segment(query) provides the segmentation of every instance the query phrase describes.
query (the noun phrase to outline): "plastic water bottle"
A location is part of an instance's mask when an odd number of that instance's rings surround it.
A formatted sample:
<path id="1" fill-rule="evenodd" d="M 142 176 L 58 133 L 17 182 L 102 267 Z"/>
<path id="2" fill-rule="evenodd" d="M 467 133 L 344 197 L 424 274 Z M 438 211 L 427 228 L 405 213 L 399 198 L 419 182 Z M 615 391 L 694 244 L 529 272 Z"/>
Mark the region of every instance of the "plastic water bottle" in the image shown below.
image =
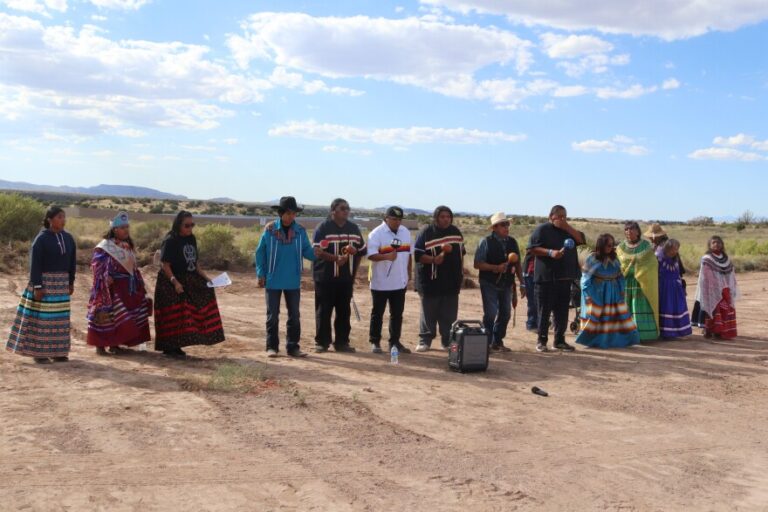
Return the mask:
<path id="1" fill-rule="evenodd" d="M 139 351 L 144 352 L 147 350 L 147 346 L 146 342 L 139 344 Z"/>
<path id="2" fill-rule="evenodd" d="M 399 351 L 396 345 L 393 345 L 390 351 L 390 358 L 391 356 L 390 362 L 395 365 L 399 364 Z"/>

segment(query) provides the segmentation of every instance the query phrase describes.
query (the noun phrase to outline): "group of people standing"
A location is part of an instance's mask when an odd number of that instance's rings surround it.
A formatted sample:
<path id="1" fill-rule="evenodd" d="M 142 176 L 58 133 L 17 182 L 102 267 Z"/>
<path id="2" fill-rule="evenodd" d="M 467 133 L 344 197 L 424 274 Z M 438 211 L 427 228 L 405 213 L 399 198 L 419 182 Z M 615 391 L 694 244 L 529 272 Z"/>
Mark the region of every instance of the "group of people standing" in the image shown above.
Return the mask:
<path id="1" fill-rule="evenodd" d="M 95 347 L 98 355 L 116 354 L 123 351 L 122 347 L 134 347 L 150 341 L 149 316 L 155 315 L 155 349 L 170 357 L 185 358 L 183 347 L 202 344 L 211 345 L 225 340 L 214 291 L 205 284 L 210 281 L 198 264 L 196 240 L 192 232 L 194 225 L 190 212 L 180 212 L 162 243 L 161 252 L 162 266 L 157 277 L 154 299 L 149 298 L 143 277 L 139 269 L 127 213 L 121 211 L 110 223 L 109 229 L 94 249 L 91 264 L 93 279 L 87 310 L 88 328 L 86 343 Z M 67 361 L 70 349 L 70 297 L 74 291 L 76 272 L 76 245 L 72 236 L 65 231 L 66 215 L 62 208 L 53 206 L 46 211 L 42 229 L 32 243 L 30 254 L 31 265 L 29 285 L 23 292 L 6 346 L 8 351 L 33 358 L 39 364 Z"/>
<path id="2" fill-rule="evenodd" d="M 645 234 L 648 239 L 643 239 L 639 225 L 631 221 L 624 226 L 625 240 L 617 244 L 612 234 L 603 234 L 598 237 L 594 250 L 586 259 L 581 280 L 581 306 L 580 317 L 581 331 L 575 341 L 586 346 L 603 348 L 624 347 L 645 341 L 674 339 L 692 334 L 692 324 L 688 309 L 686 295 L 685 270 L 679 254 L 680 242 L 670 238 L 659 224 L 654 224 Z M 706 254 L 702 257 L 694 311 L 694 324 L 704 327 L 706 337 L 733 338 L 737 335 L 734 302 L 738 295 L 734 269 L 725 251 L 724 243 L 720 237 L 714 236 L 709 239 Z"/>
<path id="3" fill-rule="evenodd" d="M 352 310 L 360 318 L 353 296 L 354 282 L 363 257 L 367 257 L 372 303 L 368 335 L 371 352 L 380 354 L 384 315 L 389 308 L 388 348 L 410 353 L 401 340 L 406 291 L 416 269 L 415 285 L 421 304 L 417 352 L 427 352 L 439 335 L 441 349 L 448 349 L 451 326 L 458 318 L 459 298 L 465 275 L 465 240 L 448 206 L 436 207 L 431 223 L 419 232 L 414 243 L 402 221 L 405 213 L 396 205 L 387 209 L 382 223 L 370 232 L 366 243 L 358 226 L 349 220 L 350 204 L 340 197 L 331 203 L 328 218 L 315 229 L 312 242 L 296 218 L 303 209 L 288 195 L 276 204 L 277 219 L 266 226 L 254 254 L 258 287 L 266 289 L 266 356 L 277 357 L 280 349 L 279 324 L 281 301 L 287 308 L 285 350 L 290 357 L 302 357 L 300 307 L 303 260 L 312 261 L 315 305 L 315 353 L 356 351 L 350 344 Z M 683 337 L 691 333 L 678 241 L 668 239 L 660 226 L 654 225 L 643 240 L 637 222 L 625 224 L 625 240 L 618 244 L 610 234 L 600 235 L 581 269 L 576 247 L 586 244 L 585 235 L 568 224 L 566 208 L 558 204 L 551 209 L 548 221 L 536 227 L 524 251 L 509 233 L 510 221 L 501 211 L 490 217 L 489 234 L 480 240 L 472 265 L 478 270 L 485 328 L 491 350 L 510 351 L 503 343 L 512 312 L 522 298 L 528 299 L 528 329 L 538 331 L 536 351 L 547 352 L 551 318 L 555 350 L 574 351 L 565 340 L 573 282 L 581 282 L 580 333 L 575 341 L 586 346 L 606 348 L 632 345 L 645 340 Z M 149 316 L 155 315 L 155 349 L 169 357 L 185 358 L 184 348 L 193 345 L 213 345 L 226 339 L 213 286 L 199 263 L 192 213 L 181 211 L 162 243 L 154 300 L 149 297 L 138 265 L 127 212 L 119 212 L 94 250 L 91 264 L 93 283 L 89 299 L 87 343 L 100 355 L 122 352 L 121 346 L 138 346 L 150 340 Z M 46 213 L 43 228 L 32 243 L 29 286 L 23 291 L 7 344 L 8 351 L 31 357 L 39 364 L 67 361 L 70 347 L 70 301 L 76 275 L 76 243 L 64 229 L 67 217 L 61 208 L 51 207 Z M 703 324 L 706 335 L 732 339 L 736 334 L 734 301 L 738 295 L 733 268 L 720 237 L 711 237 L 699 276 L 693 322 Z"/>

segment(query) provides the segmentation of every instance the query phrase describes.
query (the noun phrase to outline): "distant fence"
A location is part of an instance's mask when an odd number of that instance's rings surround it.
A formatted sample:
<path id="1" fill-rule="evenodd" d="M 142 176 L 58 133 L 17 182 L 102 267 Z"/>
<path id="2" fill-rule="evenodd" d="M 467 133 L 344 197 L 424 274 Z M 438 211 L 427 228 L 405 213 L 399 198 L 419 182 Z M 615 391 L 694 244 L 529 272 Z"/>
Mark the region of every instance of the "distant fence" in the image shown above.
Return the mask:
<path id="1" fill-rule="evenodd" d="M 276 216 L 238 216 L 194 214 L 195 223 L 200 225 L 211 224 L 223 224 L 238 228 L 245 228 L 265 225 L 276 218 Z M 101 219 L 107 221 L 112 220 L 119 210 L 75 207 L 69 207 L 64 209 L 67 216 L 77 218 Z M 152 221 L 163 221 L 171 224 L 176 214 L 158 214 L 138 212 L 129 212 L 130 218 L 135 221 L 145 222 Z M 306 229 L 314 229 L 320 223 L 326 219 L 325 217 L 297 217 L 296 221 Z M 357 224 L 363 231 L 368 231 L 381 224 L 381 219 L 353 219 L 351 221 Z M 418 221 L 405 219 L 402 224 L 410 230 L 417 230 L 419 226 Z"/>

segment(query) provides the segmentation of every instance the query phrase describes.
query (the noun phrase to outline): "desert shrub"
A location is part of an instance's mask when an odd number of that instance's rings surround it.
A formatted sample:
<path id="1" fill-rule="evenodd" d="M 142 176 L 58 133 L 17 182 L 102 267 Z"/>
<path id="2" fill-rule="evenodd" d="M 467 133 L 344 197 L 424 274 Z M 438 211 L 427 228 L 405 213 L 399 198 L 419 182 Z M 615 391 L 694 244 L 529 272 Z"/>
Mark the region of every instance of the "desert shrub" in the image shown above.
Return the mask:
<path id="1" fill-rule="evenodd" d="M 254 228 L 238 229 L 236 234 L 234 243 L 246 262 L 252 267 L 254 264 L 255 251 L 258 245 L 261 235 L 259 227 Z"/>
<path id="2" fill-rule="evenodd" d="M 5 242 L 12 241 L 24 241 L 31 240 L 39 232 L 45 212 L 45 208 L 41 203 L 34 199 L 17 194 L 0 193 L 0 240 Z"/>
<path id="3" fill-rule="evenodd" d="M 150 221 L 133 225 L 131 229 L 131 236 L 137 248 L 144 251 L 153 252 L 159 249 L 163 239 L 171 227 L 170 223 L 165 221 Z"/>
<path id="4" fill-rule="evenodd" d="M 198 244 L 200 263 L 207 268 L 228 269 L 232 266 L 239 267 L 247 264 L 247 260 L 244 256 L 235 246 L 234 242 L 235 238 L 235 234 L 233 230 L 230 226 L 218 224 L 210 224 L 200 229 L 196 234 Z"/>
<path id="5" fill-rule="evenodd" d="M 697 216 L 687 221 L 687 225 L 698 226 L 714 226 L 714 220 L 712 217 L 704 216 Z"/>

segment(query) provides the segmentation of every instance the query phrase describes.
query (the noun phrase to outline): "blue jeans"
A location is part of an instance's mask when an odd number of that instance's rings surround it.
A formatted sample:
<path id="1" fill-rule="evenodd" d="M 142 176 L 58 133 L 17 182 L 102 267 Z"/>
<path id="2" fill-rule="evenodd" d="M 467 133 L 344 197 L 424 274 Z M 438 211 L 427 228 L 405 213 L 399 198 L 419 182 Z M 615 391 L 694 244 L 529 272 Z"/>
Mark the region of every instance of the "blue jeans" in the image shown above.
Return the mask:
<path id="1" fill-rule="evenodd" d="M 511 315 L 512 298 L 511 287 L 499 287 L 493 284 L 481 280 L 480 285 L 484 315 L 483 316 L 483 323 L 486 329 L 489 345 L 503 345 L 503 340 L 506 335 L 507 328 Z"/>
<path id="2" fill-rule="evenodd" d="M 279 351 L 279 320 L 281 296 L 284 295 L 286 307 L 288 311 L 288 318 L 286 324 L 286 350 L 290 352 L 299 348 L 299 341 L 301 333 L 300 314 L 299 306 L 300 302 L 300 289 L 290 290 L 266 289 L 267 315 L 267 320 L 266 325 L 267 335 L 266 348 Z"/>
<path id="3" fill-rule="evenodd" d="M 524 280 L 526 288 L 527 312 L 526 328 L 529 330 L 536 330 L 538 327 L 538 308 L 534 292 L 534 277 L 533 273 L 528 275 L 524 276 Z"/>

